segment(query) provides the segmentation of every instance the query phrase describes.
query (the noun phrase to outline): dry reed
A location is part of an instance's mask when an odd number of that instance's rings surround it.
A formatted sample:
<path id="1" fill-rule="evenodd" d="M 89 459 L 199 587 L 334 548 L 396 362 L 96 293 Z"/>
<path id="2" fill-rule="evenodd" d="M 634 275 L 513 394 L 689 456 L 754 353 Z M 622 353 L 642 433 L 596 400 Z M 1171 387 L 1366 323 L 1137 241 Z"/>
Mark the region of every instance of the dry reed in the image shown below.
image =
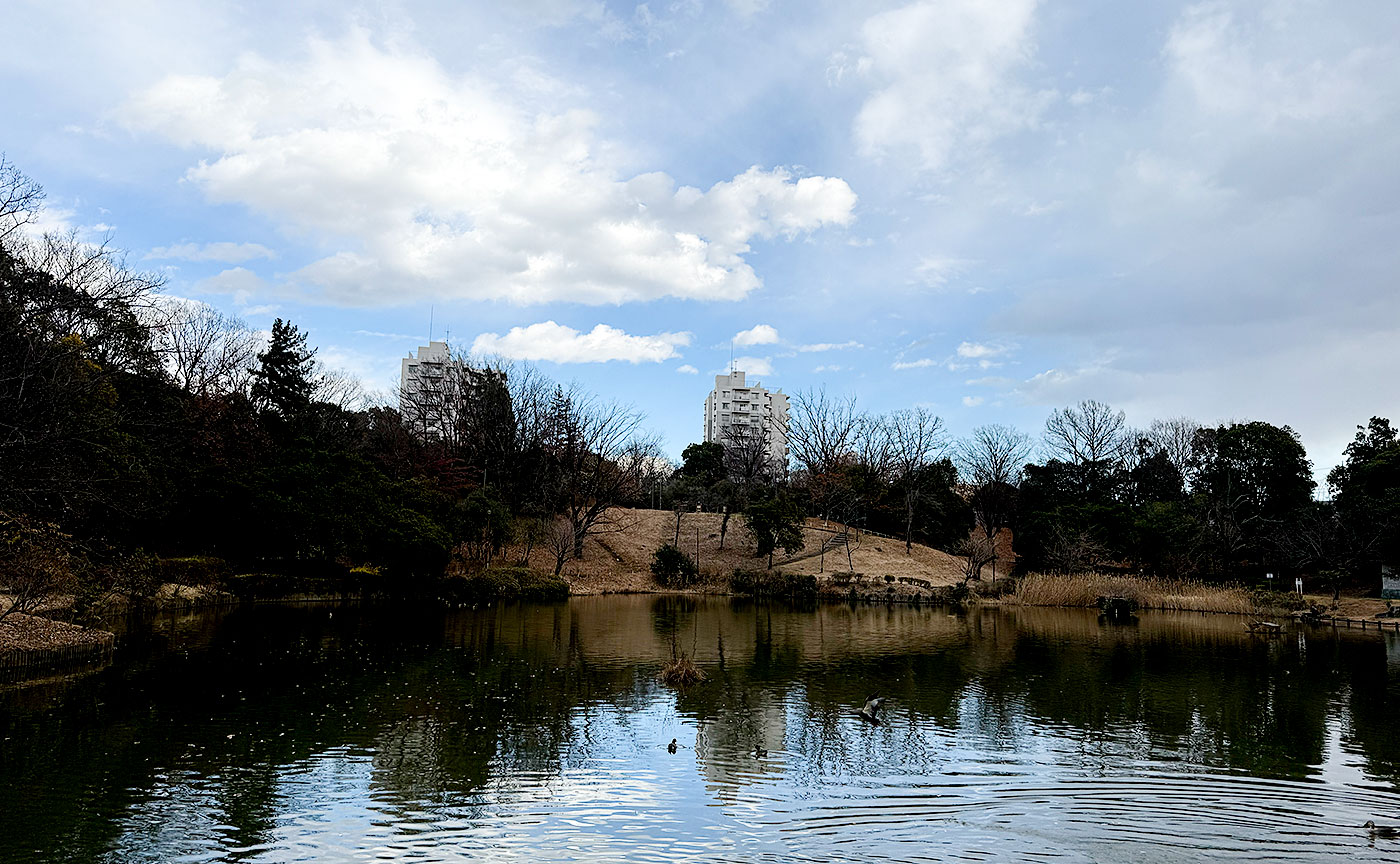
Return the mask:
<path id="1" fill-rule="evenodd" d="M 1100 597 L 1122 597 L 1135 601 L 1140 608 L 1176 611 L 1190 611 L 1250 614 L 1258 612 L 1256 604 L 1248 590 L 1234 585 L 1212 585 L 1196 581 L 1136 576 L 1121 576 L 1087 573 L 1061 575 L 1032 572 L 1020 580 L 1014 593 L 1005 597 L 1003 603 L 1031 606 L 1094 607 Z"/>
<path id="2" fill-rule="evenodd" d="M 673 644 L 671 661 L 664 666 L 657 676 L 657 680 L 664 684 L 684 687 L 703 682 L 709 677 L 699 667 L 694 664 L 685 652 L 677 651 Z"/>

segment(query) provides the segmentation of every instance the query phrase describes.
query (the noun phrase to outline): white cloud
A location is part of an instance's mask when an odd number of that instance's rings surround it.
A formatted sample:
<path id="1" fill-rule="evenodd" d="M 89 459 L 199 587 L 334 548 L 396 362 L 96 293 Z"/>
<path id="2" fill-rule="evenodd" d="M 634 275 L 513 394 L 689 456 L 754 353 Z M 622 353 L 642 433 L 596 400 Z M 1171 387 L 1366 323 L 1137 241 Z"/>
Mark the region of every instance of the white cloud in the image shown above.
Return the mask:
<path id="1" fill-rule="evenodd" d="M 504 336 L 494 333 L 483 333 L 474 340 L 471 353 L 482 355 L 498 355 L 511 359 L 565 363 L 592 363 L 618 360 L 632 363 L 659 362 L 678 356 L 676 347 L 690 344 L 691 334 L 666 332 L 648 336 L 633 336 L 611 326 L 599 324 L 586 334 L 551 320 L 522 327 L 514 327 Z"/>
<path id="2" fill-rule="evenodd" d="M 1286 58 L 1275 40 L 1300 35 L 1293 28 L 1305 22 L 1295 19 L 1285 4 L 1264 4 L 1258 20 L 1239 20 L 1232 11 L 1220 3 L 1204 3 L 1189 7 L 1173 27 L 1164 51 L 1177 85 L 1185 89 L 1200 108 L 1210 114 L 1252 120 L 1270 125 L 1283 121 L 1315 121 L 1344 116 L 1359 117 L 1368 113 L 1373 94 L 1356 85 L 1380 71 L 1384 60 L 1371 50 L 1353 49 L 1321 65 L 1308 56 L 1327 44 L 1327 24 L 1316 31 L 1316 45 Z"/>
<path id="3" fill-rule="evenodd" d="M 863 343 L 853 340 L 841 343 L 815 343 L 796 346 L 799 352 L 822 352 L 834 350 L 859 349 L 864 347 Z"/>
<path id="4" fill-rule="evenodd" d="M 405 334 L 358 329 L 352 332 L 356 335 L 369 337 L 390 339 L 397 341 L 411 341 L 422 338 L 422 335 L 414 336 Z"/>
<path id="5" fill-rule="evenodd" d="M 857 115 L 854 130 L 859 149 L 866 155 L 878 157 L 892 150 L 914 150 L 923 169 L 936 170 L 946 167 L 958 154 L 1034 125 L 1054 94 L 1032 92 L 1015 80 L 1015 74 L 1029 63 L 1033 53 L 1031 30 L 1037 0 L 1004 0 L 994 3 L 977 0 L 922 0 L 869 17 L 862 30 L 862 57 L 854 65 L 855 72 L 870 80 L 874 88 Z"/>
<path id="6" fill-rule="evenodd" d="M 690 364 L 684 364 L 676 368 L 676 372 L 683 374 L 695 375 L 698 374 L 698 369 Z"/>
<path id="7" fill-rule="evenodd" d="M 935 361 L 929 358 L 922 358 L 912 361 L 897 361 L 893 363 L 891 368 L 895 370 L 904 370 L 920 368 L 927 368 L 933 366 Z"/>
<path id="8" fill-rule="evenodd" d="M 814 374 L 826 372 L 839 372 L 844 368 L 840 365 L 821 365 L 814 367 L 812 371 Z"/>
<path id="9" fill-rule="evenodd" d="M 744 371 L 751 376 L 763 376 L 776 374 L 772 365 L 771 358 L 764 357 L 743 356 L 734 359 L 734 369 Z"/>
<path id="10" fill-rule="evenodd" d="M 964 396 L 962 399 L 962 404 L 966 407 L 976 407 L 984 403 L 984 397 L 976 396 Z"/>
<path id="11" fill-rule="evenodd" d="M 236 264 L 260 258 L 273 259 L 277 253 L 262 244 L 250 243 L 214 242 L 205 244 L 187 243 L 154 248 L 143 257 L 147 260 L 176 259 L 194 261 L 210 261 Z"/>
<path id="12" fill-rule="evenodd" d="M 1014 386 L 1017 382 L 1013 379 L 1002 376 L 987 376 L 984 377 L 966 380 L 964 383 L 968 386 L 982 386 L 996 388 L 1008 388 Z"/>
<path id="13" fill-rule="evenodd" d="M 968 268 L 977 262 L 968 259 L 953 257 L 922 257 L 914 271 L 919 281 L 930 287 L 937 288 L 946 285 L 951 279 L 966 272 Z"/>
<path id="14" fill-rule="evenodd" d="M 767 324 L 758 324 L 751 328 L 735 334 L 733 338 L 733 343 L 738 346 L 747 346 L 778 343 L 780 339 L 778 332 L 775 328 Z"/>
<path id="15" fill-rule="evenodd" d="M 1007 346 L 978 343 L 965 341 L 959 344 L 956 352 L 959 357 L 971 359 L 981 359 L 1001 356 L 1007 353 L 1009 349 Z"/>
<path id="16" fill-rule="evenodd" d="M 249 296 L 265 292 L 268 287 L 266 282 L 254 272 L 242 267 L 236 267 L 224 270 L 217 274 L 200 280 L 193 285 L 194 290 L 202 293 L 231 294 L 239 305 L 245 305 Z"/>
<path id="17" fill-rule="evenodd" d="M 546 104 L 558 88 L 531 78 L 529 85 L 454 76 L 425 54 L 398 47 L 380 47 L 358 29 L 339 41 L 312 40 L 303 58 L 288 63 L 245 54 L 224 77 L 170 75 L 120 105 L 116 116 L 131 129 L 155 133 L 181 146 L 212 154 L 185 174 L 212 202 L 243 204 L 295 232 L 316 238 L 337 250 L 291 275 L 289 289 L 333 303 L 369 306 L 412 302 L 424 297 L 503 300 L 523 304 L 563 301 L 597 304 L 672 298 L 738 301 L 762 283 L 746 258 L 755 240 L 790 239 L 829 225 L 850 224 L 857 196 L 843 180 L 753 167 L 706 190 L 679 185 L 659 171 L 626 177 L 616 147 L 596 135 L 594 114 Z"/>

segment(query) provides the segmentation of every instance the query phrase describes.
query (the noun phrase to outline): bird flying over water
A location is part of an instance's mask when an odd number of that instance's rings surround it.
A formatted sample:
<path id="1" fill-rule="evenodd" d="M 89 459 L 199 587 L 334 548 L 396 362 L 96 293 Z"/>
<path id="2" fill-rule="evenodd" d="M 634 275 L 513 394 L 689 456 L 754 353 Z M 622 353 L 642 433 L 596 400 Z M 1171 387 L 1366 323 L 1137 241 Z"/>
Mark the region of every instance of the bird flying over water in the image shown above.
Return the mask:
<path id="1" fill-rule="evenodd" d="M 873 723 L 878 723 L 879 719 L 878 714 L 886 698 L 872 695 L 866 701 L 864 705 L 858 712 L 858 716 L 867 721 Z"/>

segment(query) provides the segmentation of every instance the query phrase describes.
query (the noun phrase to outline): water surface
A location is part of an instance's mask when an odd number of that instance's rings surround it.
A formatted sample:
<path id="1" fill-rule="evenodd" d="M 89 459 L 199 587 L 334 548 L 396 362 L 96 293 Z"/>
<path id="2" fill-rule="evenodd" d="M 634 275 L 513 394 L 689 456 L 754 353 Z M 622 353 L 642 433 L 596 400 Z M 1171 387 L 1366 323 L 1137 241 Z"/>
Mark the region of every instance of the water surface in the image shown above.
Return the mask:
<path id="1" fill-rule="evenodd" d="M 1369 839 L 1361 822 L 1400 823 L 1400 638 L 1306 629 L 1270 641 L 1247 637 L 1238 618 L 1146 615 L 1135 626 L 1112 626 L 1078 610 L 983 610 L 957 615 L 939 609 L 827 606 L 803 610 L 714 599 L 610 596 L 446 613 L 347 606 L 261 607 L 167 618 L 128 636 L 114 666 L 79 679 L 0 689 L 0 861 L 593 861 L 742 860 L 1014 861 L 1395 860 L 1400 842 Z M 656 684 L 653 677 L 674 646 L 694 655 L 712 679 L 683 693 Z M 886 723 L 866 724 L 854 712 L 873 691 L 888 697 Z"/>

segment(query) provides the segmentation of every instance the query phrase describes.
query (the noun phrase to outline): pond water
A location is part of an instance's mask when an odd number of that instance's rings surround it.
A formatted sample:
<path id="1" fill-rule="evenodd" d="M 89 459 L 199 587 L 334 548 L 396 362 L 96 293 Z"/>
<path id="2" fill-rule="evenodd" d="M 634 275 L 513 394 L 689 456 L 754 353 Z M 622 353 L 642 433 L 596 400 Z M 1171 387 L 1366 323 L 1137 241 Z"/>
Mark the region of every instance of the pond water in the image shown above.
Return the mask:
<path id="1" fill-rule="evenodd" d="M 1110 625 L 1079 611 L 825 606 L 807 609 L 666 596 L 609 596 L 451 612 L 333 606 L 267 606 L 160 619 L 126 638 L 115 665 L 83 677 L 0 689 L 0 861 L 198 862 L 811 860 L 1006 861 L 1395 860 L 1400 841 L 1369 837 L 1362 822 L 1400 824 L 1400 641 L 1394 636 L 1301 629 L 1269 641 L 1247 636 L 1238 617 L 1144 615 L 1136 625 Z M 711 679 L 682 693 L 653 679 L 674 646 L 693 655 Z M 885 723 L 866 724 L 855 710 L 874 692 L 887 697 Z"/>

